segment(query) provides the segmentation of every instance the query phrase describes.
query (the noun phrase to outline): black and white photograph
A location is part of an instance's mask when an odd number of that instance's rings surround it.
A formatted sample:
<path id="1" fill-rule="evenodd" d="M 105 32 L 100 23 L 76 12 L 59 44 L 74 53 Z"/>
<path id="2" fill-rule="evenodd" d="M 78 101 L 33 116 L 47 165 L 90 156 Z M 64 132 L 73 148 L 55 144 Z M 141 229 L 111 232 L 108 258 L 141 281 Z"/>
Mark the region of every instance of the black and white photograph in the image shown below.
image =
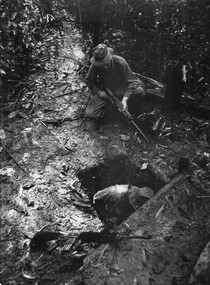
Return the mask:
<path id="1" fill-rule="evenodd" d="M 210 285 L 210 0 L 0 0 L 0 285 Z"/>

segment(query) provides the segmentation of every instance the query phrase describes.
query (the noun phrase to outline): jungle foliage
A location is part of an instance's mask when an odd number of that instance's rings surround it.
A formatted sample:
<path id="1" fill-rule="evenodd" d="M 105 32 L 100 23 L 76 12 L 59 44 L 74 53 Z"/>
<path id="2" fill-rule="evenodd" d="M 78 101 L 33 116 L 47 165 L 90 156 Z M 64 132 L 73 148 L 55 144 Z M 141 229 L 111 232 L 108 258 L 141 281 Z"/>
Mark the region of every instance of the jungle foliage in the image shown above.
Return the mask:
<path id="1" fill-rule="evenodd" d="M 166 69 L 169 64 L 184 66 L 187 71 L 187 85 L 189 90 L 195 90 L 191 96 L 196 96 L 196 90 L 198 83 L 204 91 L 209 88 L 208 84 L 210 76 L 210 20 L 209 16 L 210 8 L 210 0 L 204 0 L 89 0 L 64 0 L 60 1 L 52 0 L 0 0 L 0 47 L 1 51 L 0 58 L 0 88 L 8 89 L 13 81 L 20 85 L 20 78 L 45 66 L 45 60 L 49 59 L 47 55 L 48 46 L 47 41 L 55 30 L 62 37 L 62 20 L 69 20 L 69 15 L 74 15 L 76 23 L 81 30 L 86 48 L 89 50 L 99 42 L 103 42 L 114 47 L 116 52 L 124 56 L 136 71 L 164 82 Z"/>
<path id="2" fill-rule="evenodd" d="M 62 24 L 61 20 L 62 14 L 59 10 L 57 14 L 52 10 L 55 9 L 56 5 L 52 6 L 53 2 L 45 0 L 16 0 L 12 1 L 8 0 L 1 0 L 0 3 L 0 66 L 0 83 L 1 97 L 2 101 L 6 101 L 10 99 L 7 93 L 14 93 L 15 96 L 21 97 L 21 92 L 24 88 L 28 88 L 28 84 L 23 80 L 29 74 L 36 71 L 45 66 L 45 62 L 49 59 L 49 53 L 47 52 L 49 47 L 48 42 L 54 30 L 58 30 L 59 34 L 61 35 Z M 7 96 L 5 93 L 6 90 Z"/>
<path id="3" fill-rule="evenodd" d="M 80 0 L 80 19 L 84 34 L 91 33 L 93 42 L 102 41 L 114 46 L 116 50 L 126 57 L 139 72 L 146 74 L 160 80 L 164 80 L 164 73 L 167 65 L 171 62 L 181 62 L 182 65 L 187 65 L 192 74 L 191 80 L 197 80 L 202 76 L 209 78 L 209 68 L 210 60 L 209 56 L 210 38 L 209 26 L 210 22 L 208 15 L 210 11 L 210 0 L 171 0 L 167 1 L 163 0 L 144 0 L 140 1 L 134 0 L 106 0 L 102 1 L 90 0 Z M 94 34 L 96 24 L 98 27 L 98 34 Z M 96 4 L 100 2 L 100 5 Z"/>

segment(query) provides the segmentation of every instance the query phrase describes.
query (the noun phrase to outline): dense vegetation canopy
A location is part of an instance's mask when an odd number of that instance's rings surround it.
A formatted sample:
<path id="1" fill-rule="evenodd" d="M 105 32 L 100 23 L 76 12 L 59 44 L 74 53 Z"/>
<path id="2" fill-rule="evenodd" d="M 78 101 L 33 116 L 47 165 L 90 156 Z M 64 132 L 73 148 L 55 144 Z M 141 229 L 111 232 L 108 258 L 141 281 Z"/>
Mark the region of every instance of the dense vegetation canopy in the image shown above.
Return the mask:
<path id="1" fill-rule="evenodd" d="M 71 0 L 53 1 L 47 0 L 0 0 L 0 84 L 1 92 L 4 96 L 4 102 L 8 100 L 8 91 L 17 97 L 21 88 L 27 88 L 23 79 L 30 73 L 45 67 L 46 60 L 50 58 L 49 50 L 51 45 L 49 38 L 56 34 L 62 36 L 64 22 L 69 25 L 76 24 L 81 30 L 84 42 L 84 50 L 90 52 L 92 47 L 102 41 L 115 48 L 116 52 L 124 56 L 136 71 L 164 82 L 166 69 L 169 64 L 180 64 L 187 72 L 187 87 L 192 96 L 196 96 L 197 85 L 201 84 L 204 89 L 208 88 L 210 73 L 210 33 L 209 29 L 210 23 L 209 13 L 210 9 L 210 0 L 158 0 Z M 7 97 L 4 91 L 7 90 Z"/>

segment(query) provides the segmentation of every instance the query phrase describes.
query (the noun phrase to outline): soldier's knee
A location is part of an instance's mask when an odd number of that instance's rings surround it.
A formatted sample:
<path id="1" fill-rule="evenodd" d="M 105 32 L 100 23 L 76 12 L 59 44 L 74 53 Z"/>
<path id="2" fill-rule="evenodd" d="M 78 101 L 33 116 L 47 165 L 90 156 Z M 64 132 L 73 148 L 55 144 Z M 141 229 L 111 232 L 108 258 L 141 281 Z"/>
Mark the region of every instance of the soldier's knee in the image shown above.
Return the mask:
<path id="1" fill-rule="evenodd" d="M 87 107 L 84 113 L 85 117 L 89 119 L 99 119 L 103 117 L 104 116 L 104 112 L 105 112 L 103 108 L 97 109 L 96 109 L 92 107 Z"/>

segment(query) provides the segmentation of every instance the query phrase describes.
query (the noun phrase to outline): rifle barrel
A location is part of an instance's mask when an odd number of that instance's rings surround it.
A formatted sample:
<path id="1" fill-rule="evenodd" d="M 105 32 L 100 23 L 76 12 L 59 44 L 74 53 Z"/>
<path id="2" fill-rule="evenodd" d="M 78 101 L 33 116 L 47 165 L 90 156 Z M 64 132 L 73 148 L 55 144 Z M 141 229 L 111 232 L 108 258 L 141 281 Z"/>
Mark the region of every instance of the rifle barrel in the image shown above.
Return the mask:
<path id="1" fill-rule="evenodd" d="M 115 97 L 112 93 L 108 88 L 104 88 L 105 92 L 107 95 L 110 101 L 117 106 L 118 110 L 124 114 L 130 121 L 135 127 L 138 131 L 144 138 L 147 142 L 148 140 L 148 139 L 145 135 L 140 129 L 134 121 L 131 115 L 128 110 L 124 111 L 123 110 L 123 106 L 119 99 Z"/>
<path id="2" fill-rule="evenodd" d="M 131 236 L 126 236 L 122 235 L 122 237 L 120 234 L 119 239 L 152 239 L 152 236 L 148 235 L 136 236 L 135 235 Z"/>
<path id="3" fill-rule="evenodd" d="M 148 139 L 137 125 L 132 119 L 131 121 L 132 123 L 143 137 L 144 137 L 145 140 L 148 141 Z"/>

